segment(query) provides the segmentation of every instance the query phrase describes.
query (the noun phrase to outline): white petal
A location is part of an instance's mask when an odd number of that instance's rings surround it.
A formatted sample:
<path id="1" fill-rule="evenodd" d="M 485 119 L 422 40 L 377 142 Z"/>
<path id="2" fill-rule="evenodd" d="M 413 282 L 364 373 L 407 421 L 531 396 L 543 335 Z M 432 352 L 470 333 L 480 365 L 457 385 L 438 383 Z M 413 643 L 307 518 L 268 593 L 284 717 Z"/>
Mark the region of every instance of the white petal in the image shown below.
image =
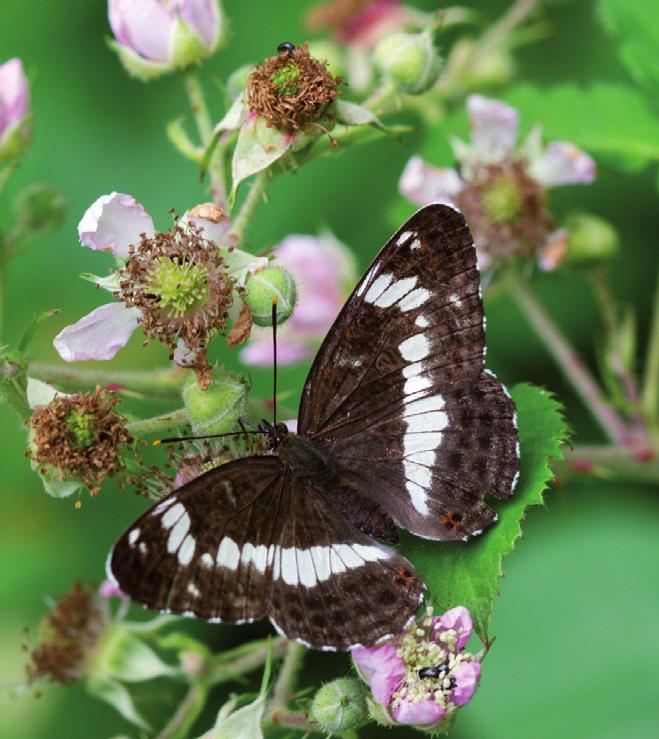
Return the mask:
<path id="1" fill-rule="evenodd" d="M 399 192 L 413 202 L 420 205 L 424 205 L 435 202 L 453 204 L 456 196 L 462 189 L 463 183 L 457 171 L 453 169 L 438 168 L 428 164 L 419 156 L 413 156 L 406 165 L 399 181 Z"/>
<path id="2" fill-rule="evenodd" d="M 100 360 L 108 360 L 113 358 L 120 348 L 124 346 L 137 326 L 140 313 L 138 308 L 127 308 L 123 303 L 115 302 L 101 306 L 82 318 L 76 323 L 66 327 L 53 339 L 53 344 L 62 358 L 67 361 Z"/>
<path id="3" fill-rule="evenodd" d="M 515 109 L 498 100 L 489 99 L 479 95 L 470 95 L 467 99 L 467 108 L 471 126 L 474 149 L 474 154 L 479 161 L 488 162 L 500 161 L 512 154 L 516 143 L 518 123 L 518 115 Z"/>
<path id="4" fill-rule="evenodd" d="M 590 183 L 596 178 L 596 166 L 594 160 L 587 154 L 571 143 L 562 141 L 550 142 L 540 157 L 529 163 L 529 172 L 538 182 L 546 187 L 551 187 L 565 184 Z"/>
<path id="5" fill-rule="evenodd" d="M 47 405 L 57 396 L 66 396 L 66 393 L 62 393 L 47 383 L 32 377 L 28 377 L 26 393 L 28 405 L 33 410 L 38 407 Z"/>
<path id="6" fill-rule="evenodd" d="M 188 348 L 183 340 L 178 339 L 176 347 L 173 356 L 173 361 L 178 365 L 182 367 L 190 367 L 194 365 L 196 361 L 198 353 Z"/>
<path id="7" fill-rule="evenodd" d="M 110 251 L 117 256 L 128 257 L 128 246 L 138 244 L 142 232 L 151 237 L 154 233 L 154 223 L 144 207 L 131 196 L 126 194 L 114 192 L 113 193 L 99 197 L 86 211 L 78 226 L 78 231 L 81 243 L 95 250 Z"/>

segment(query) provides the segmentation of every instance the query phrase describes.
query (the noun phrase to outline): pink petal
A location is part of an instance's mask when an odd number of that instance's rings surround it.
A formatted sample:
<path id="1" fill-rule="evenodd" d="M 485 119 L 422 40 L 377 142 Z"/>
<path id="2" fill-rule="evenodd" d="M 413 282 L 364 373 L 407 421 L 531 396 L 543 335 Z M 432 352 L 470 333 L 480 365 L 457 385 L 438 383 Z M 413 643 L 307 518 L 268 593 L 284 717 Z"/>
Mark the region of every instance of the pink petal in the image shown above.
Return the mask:
<path id="1" fill-rule="evenodd" d="M 241 362 L 253 366 L 272 366 L 274 359 L 272 341 L 271 337 L 260 337 L 252 340 L 240 353 Z M 308 359 L 312 353 L 310 348 L 297 342 L 282 337 L 280 332 L 277 339 L 277 353 L 278 365 L 286 365 Z"/>
<path id="2" fill-rule="evenodd" d="M 515 109 L 498 100 L 489 99 L 479 95 L 470 95 L 467 99 L 467 109 L 471 125 L 472 135 L 476 158 L 486 162 L 499 161 L 511 155 L 514 149 L 517 137 L 518 119 L 518 114 Z"/>
<path id="3" fill-rule="evenodd" d="M 8 128 L 18 123 L 29 112 L 30 96 L 28 83 L 21 60 L 13 57 L 0 66 L 0 135 Z"/>
<path id="4" fill-rule="evenodd" d="M 463 189 L 463 182 L 456 170 L 436 167 L 428 164 L 419 156 L 413 156 L 405 166 L 399 182 L 399 192 L 409 200 L 419 205 L 426 205 L 432 202 L 454 204 L 456 195 Z"/>
<path id="5" fill-rule="evenodd" d="M 477 688 L 481 669 L 481 663 L 475 662 L 462 662 L 453 670 L 452 675 L 456 681 L 456 685 L 451 694 L 451 698 L 452 702 L 459 706 L 465 705 L 472 697 Z"/>
<path id="6" fill-rule="evenodd" d="M 538 182 L 546 187 L 552 187 L 566 184 L 591 183 L 596 178 L 596 164 L 590 156 L 571 143 L 562 141 L 555 141 L 548 144 L 545 150 L 537 160 L 531 162 L 529 166 L 529 172 Z"/>
<path id="7" fill-rule="evenodd" d="M 181 18 L 189 25 L 193 28 L 206 45 L 208 49 L 213 49 L 217 42 L 220 30 L 220 16 L 218 6 L 216 0 L 177 0 L 176 7 Z"/>
<path id="8" fill-rule="evenodd" d="M 223 237 L 229 229 L 231 224 L 228 219 L 223 220 L 218 223 L 213 222 L 206 219 L 190 215 L 186 212 L 184 220 L 203 230 L 201 235 L 206 239 L 218 245 L 222 243 Z"/>
<path id="9" fill-rule="evenodd" d="M 109 0 L 108 12 L 110 25 L 117 41 L 129 47 L 147 60 L 159 62 L 168 62 L 170 57 L 172 32 L 174 27 L 174 17 L 159 0 Z"/>
<path id="10" fill-rule="evenodd" d="M 54 338 L 53 344 L 61 357 L 66 361 L 101 360 L 110 360 L 125 345 L 136 328 L 141 314 L 138 308 L 128 308 L 122 303 L 116 302 L 103 305 L 82 318 L 76 323 L 66 327 Z"/>
<path id="11" fill-rule="evenodd" d="M 313 294 L 302 295 L 298 299 L 290 323 L 291 330 L 313 337 L 323 338 L 331 326 L 344 302 L 342 295 L 337 292 L 333 295 Z"/>
<path id="12" fill-rule="evenodd" d="M 378 702 L 385 707 L 389 705 L 392 694 L 399 686 L 405 674 L 405 665 L 396 653 L 396 647 L 390 643 L 385 645 L 367 648 L 361 646 L 351 650 L 351 655 L 361 675 L 369 684 L 372 694 Z"/>
<path id="13" fill-rule="evenodd" d="M 98 589 L 98 593 L 100 597 L 104 599 L 108 599 L 112 597 L 118 597 L 122 598 L 126 596 L 121 589 L 115 583 L 110 580 L 106 579 L 100 585 Z"/>
<path id="14" fill-rule="evenodd" d="M 374 0 L 347 22 L 338 34 L 341 41 L 352 43 L 371 50 L 380 39 L 387 35 L 403 28 L 407 20 L 406 8 L 397 0 Z"/>
<path id="15" fill-rule="evenodd" d="M 458 635 L 455 651 L 460 651 L 466 644 L 471 634 L 473 626 L 469 610 L 462 606 L 458 606 L 445 612 L 441 616 L 433 618 L 432 623 L 433 630 L 438 622 L 442 630 L 454 629 Z"/>
<path id="16" fill-rule="evenodd" d="M 316 236 L 293 234 L 283 239 L 273 250 L 280 264 L 288 269 L 293 275 L 300 289 L 307 289 L 308 293 L 320 289 L 328 291 L 328 286 L 340 286 L 346 282 L 355 282 L 356 272 L 354 258 L 348 248 L 330 234 Z"/>
<path id="17" fill-rule="evenodd" d="M 445 714 L 445 709 L 440 706 L 433 700 L 426 700 L 415 702 L 403 699 L 397 706 L 391 709 L 392 716 L 396 722 L 401 724 L 428 725 L 433 725 L 439 723 Z"/>
<path id="18" fill-rule="evenodd" d="M 78 231 L 81 243 L 95 250 L 108 251 L 120 257 L 127 257 L 129 253 L 129 246 L 138 244 L 142 233 L 150 237 L 154 235 L 154 223 L 144 207 L 131 196 L 126 194 L 115 192 L 99 197 L 86 211 L 78 226 Z"/>

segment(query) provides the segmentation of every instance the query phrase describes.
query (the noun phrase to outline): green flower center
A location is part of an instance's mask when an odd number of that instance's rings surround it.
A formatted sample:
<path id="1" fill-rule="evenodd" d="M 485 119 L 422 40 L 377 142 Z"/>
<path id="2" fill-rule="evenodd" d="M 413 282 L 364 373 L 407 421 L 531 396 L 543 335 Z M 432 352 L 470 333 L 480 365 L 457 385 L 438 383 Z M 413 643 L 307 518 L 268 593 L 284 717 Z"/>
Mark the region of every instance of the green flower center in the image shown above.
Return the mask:
<path id="1" fill-rule="evenodd" d="M 150 281 L 147 292 L 154 294 L 159 300 L 158 305 L 173 317 L 180 318 L 193 311 L 205 304 L 209 297 L 208 274 L 205 268 L 197 264 L 187 261 L 182 261 L 175 257 L 161 256 L 156 261 L 150 273 Z"/>
<path id="2" fill-rule="evenodd" d="M 276 90 L 278 95 L 283 97 L 295 95 L 299 92 L 297 82 L 300 76 L 300 70 L 294 63 L 289 63 L 284 66 L 273 73 L 270 78 L 272 83 Z"/>
<path id="3" fill-rule="evenodd" d="M 97 420 L 94 414 L 75 408 L 73 408 L 66 418 L 65 423 L 69 437 L 72 441 L 73 447 L 77 450 L 83 450 L 88 448 L 97 442 Z"/>
<path id="4" fill-rule="evenodd" d="M 513 173 L 503 173 L 486 184 L 482 199 L 482 204 L 485 215 L 493 222 L 501 224 L 509 224 L 515 222 L 522 214 L 522 200 L 518 181 Z"/>

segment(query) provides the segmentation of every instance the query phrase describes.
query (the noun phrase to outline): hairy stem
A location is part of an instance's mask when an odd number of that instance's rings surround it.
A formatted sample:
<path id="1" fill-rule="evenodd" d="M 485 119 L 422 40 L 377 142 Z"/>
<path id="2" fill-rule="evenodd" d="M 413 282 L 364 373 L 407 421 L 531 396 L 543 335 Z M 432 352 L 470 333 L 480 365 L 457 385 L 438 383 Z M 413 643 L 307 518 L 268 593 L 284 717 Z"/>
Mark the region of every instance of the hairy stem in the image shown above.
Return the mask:
<path id="1" fill-rule="evenodd" d="M 200 81 L 196 71 L 188 69 L 182 75 L 185 88 L 192 113 L 194 117 L 203 149 L 209 145 L 213 136 L 213 127 L 211 118 Z M 209 171 L 211 179 L 214 203 L 226 210 L 226 190 L 224 166 L 224 150 L 217 146 L 209 163 Z"/>
<path id="2" fill-rule="evenodd" d="M 182 384 L 186 376 L 185 370 L 177 367 L 138 371 L 124 371 L 97 369 L 85 369 L 72 365 L 58 365 L 38 362 L 34 362 L 29 365 L 28 374 L 32 377 L 57 386 L 65 390 L 80 390 L 93 389 L 97 386 L 117 385 L 147 395 L 156 395 L 160 397 L 164 395 L 178 395 Z"/>
<path id="3" fill-rule="evenodd" d="M 187 423 L 187 413 L 184 407 L 158 416 L 132 421 L 126 424 L 127 430 L 133 435 L 138 436 L 170 430 Z"/>
<path id="4" fill-rule="evenodd" d="M 263 724 L 277 723 L 276 717 L 281 713 L 285 713 L 287 704 L 295 688 L 295 684 L 306 652 L 305 647 L 295 642 L 288 642 L 284 659 L 277 679 L 266 715 Z"/>
<path id="5" fill-rule="evenodd" d="M 255 212 L 263 201 L 265 196 L 265 192 L 271 176 L 267 170 L 263 170 L 256 175 L 253 182 L 250 190 L 236 216 L 232 222 L 232 226 L 227 237 L 227 242 L 232 246 L 236 246 L 242 242 L 244 235 Z"/>
<path id="6" fill-rule="evenodd" d="M 510 279 L 508 290 L 533 328 L 567 379 L 596 419 L 607 436 L 612 442 L 630 445 L 635 441 L 630 430 L 606 400 L 599 386 L 571 344 L 540 303 L 521 281 Z"/>
<path id="7" fill-rule="evenodd" d="M 604 479 L 612 479 L 644 484 L 659 485 L 659 458 L 656 454 L 634 451 L 625 446 L 617 445 L 604 445 L 600 446 L 578 446 L 573 449 L 565 449 L 565 460 L 561 468 L 557 469 L 557 474 L 585 474 Z"/>
<path id="8" fill-rule="evenodd" d="M 190 730 L 201 713 L 205 705 L 209 690 L 209 686 L 206 680 L 202 678 L 194 682 L 190 687 L 174 715 L 157 736 L 157 739 L 186 739 L 190 734 Z"/>

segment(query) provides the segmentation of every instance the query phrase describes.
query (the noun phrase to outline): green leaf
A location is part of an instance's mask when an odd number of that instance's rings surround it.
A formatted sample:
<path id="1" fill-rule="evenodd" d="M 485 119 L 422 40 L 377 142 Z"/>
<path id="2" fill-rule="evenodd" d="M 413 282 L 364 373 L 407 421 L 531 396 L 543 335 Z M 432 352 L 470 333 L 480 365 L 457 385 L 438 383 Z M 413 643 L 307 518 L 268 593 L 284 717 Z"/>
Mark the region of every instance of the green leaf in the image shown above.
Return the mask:
<path id="1" fill-rule="evenodd" d="M 268 127 L 266 120 L 259 115 L 243 124 L 240 130 L 232 162 L 232 175 L 233 181 L 232 196 L 234 196 L 241 181 L 250 176 L 265 169 L 270 166 L 287 152 L 294 140 L 293 136 L 274 127 Z"/>
<path id="2" fill-rule="evenodd" d="M 620 170 L 631 172 L 640 170 L 650 163 L 659 160 L 659 119 L 650 108 L 642 94 L 632 88 L 620 84 L 598 83 L 588 88 L 581 88 L 574 85 L 566 85 L 545 89 L 524 85 L 514 88 L 505 99 L 520 110 L 523 123 L 529 128 L 536 122 L 541 122 L 545 138 L 569 140 L 581 147 L 599 162 L 605 162 Z"/>
<path id="3" fill-rule="evenodd" d="M 404 535 L 401 550 L 412 562 L 427 583 L 431 600 L 437 613 L 462 604 L 470 610 L 476 631 L 487 642 L 491 621 L 493 605 L 502 568 L 503 557 L 511 552 L 522 533 L 521 524 L 528 506 L 543 504 L 543 493 L 552 478 L 551 461 L 563 458 L 561 448 L 567 437 L 567 428 L 560 403 L 547 391 L 527 384 L 521 384 L 513 387 L 512 394 L 517 410 L 521 457 L 520 479 L 514 495 L 510 501 L 496 505 L 500 520 L 481 536 L 465 544 L 432 542 L 408 535 Z"/>
<path id="4" fill-rule="evenodd" d="M 659 93 L 659 59 L 656 52 L 659 47 L 659 6 L 655 3 L 644 0 L 599 0 L 598 15 L 603 25 L 616 42 L 620 58 L 636 81 L 656 97 Z"/>

